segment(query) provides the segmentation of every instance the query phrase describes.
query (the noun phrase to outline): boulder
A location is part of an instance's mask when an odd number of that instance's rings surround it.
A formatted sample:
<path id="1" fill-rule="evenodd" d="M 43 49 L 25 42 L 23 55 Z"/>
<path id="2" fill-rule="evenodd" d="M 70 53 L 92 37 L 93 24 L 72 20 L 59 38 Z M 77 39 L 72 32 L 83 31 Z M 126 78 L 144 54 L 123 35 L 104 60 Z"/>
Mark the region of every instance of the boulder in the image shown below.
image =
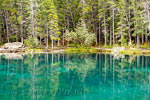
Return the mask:
<path id="1" fill-rule="evenodd" d="M 15 42 L 11 43 L 8 43 L 4 44 L 4 49 L 18 49 L 23 47 L 23 43 L 19 42 Z"/>
<path id="2" fill-rule="evenodd" d="M 113 54 L 115 59 L 124 58 L 124 55 L 121 55 L 120 52 L 125 50 L 125 47 L 114 47 L 112 53 Z"/>
<path id="3" fill-rule="evenodd" d="M 113 53 L 120 53 L 120 52 L 125 50 L 125 47 L 114 47 L 113 49 Z"/>

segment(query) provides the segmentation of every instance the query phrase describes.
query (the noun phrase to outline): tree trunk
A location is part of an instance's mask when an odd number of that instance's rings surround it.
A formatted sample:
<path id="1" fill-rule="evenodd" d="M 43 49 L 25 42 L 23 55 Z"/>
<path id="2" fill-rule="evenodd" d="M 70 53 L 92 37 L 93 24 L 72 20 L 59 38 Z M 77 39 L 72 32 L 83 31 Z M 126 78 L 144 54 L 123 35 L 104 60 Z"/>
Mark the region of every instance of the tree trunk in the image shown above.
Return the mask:
<path id="1" fill-rule="evenodd" d="M 47 23 L 47 39 L 46 37 L 47 41 L 46 44 L 46 48 L 48 48 L 48 46 L 49 36 L 48 25 Z"/>
<path id="2" fill-rule="evenodd" d="M 122 33 L 123 29 L 122 31 L 123 27 L 122 29 L 122 24 L 121 25 L 121 46 L 123 46 L 123 31 Z M 121 21 L 122 23 L 122 18 L 121 17 Z"/>
<path id="3" fill-rule="evenodd" d="M 32 34 L 35 40 L 35 36 L 34 29 L 35 27 L 34 26 L 35 22 L 34 24 L 34 7 L 33 0 L 30 0 L 31 5 L 30 3 L 31 9 L 31 24 L 32 30 Z"/>
<path id="4" fill-rule="evenodd" d="M 112 44 L 112 35 L 111 32 L 112 34 L 111 28 L 110 26 L 110 47 Z"/>
<path id="5" fill-rule="evenodd" d="M 142 45 L 144 45 L 144 34 L 142 32 Z"/>
<path id="6" fill-rule="evenodd" d="M 54 45 L 54 40 L 52 38 L 51 40 L 52 44 L 51 42 L 52 49 L 53 51 Z"/>
<path id="7" fill-rule="evenodd" d="M 132 45 L 132 41 L 130 29 L 130 10 L 129 8 L 129 13 L 128 24 L 129 30 L 128 28 L 129 40 L 129 45 Z M 130 5 L 129 4 L 129 6 L 130 6 Z"/>
<path id="8" fill-rule="evenodd" d="M 58 40 L 58 44 L 56 45 L 60 46 L 60 40 Z"/>
<path id="9" fill-rule="evenodd" d="M 148 1 L 150 0 L 146 0 L 147 4 L 148 17 L 148 23 L 150 27 L 150 16 L 149 7 L 148 3 L 149 5 Z M 146 33 L 146 43 L 148 43 L 148 35 Z M 150 29 L 149 30 L 150 32 Z"/>
<path id="10" fill-rule="evenodd" d="M 82 16 L 84 16 L 84 12 L 85 4 L 85 0 L 82 0 Z"/>
<path id="11" fill-rule="evenodd" d="M 139 35 L 137 35 L 137 48 L 139 48 Z"/>
<path id="12" fill-rule="evenodd" d="M 21 21 L 21 27 L 20 25 L 21 29 L 21 41 L 23 44 L 24 39 L 23 38 L 23 21 Z M 21 0 L 20 4 L 21 8 L 21 17 L 23 17 L 23 11 L 22 13 L 23 9 L 22 5 L 23 7 L 22 2 L 24 1 Z"/>
<path id="13" fill-rule="evenodd" d="M 146 32 L 145 38 L 145 42 L 148 43 L 148 37 Z"/>
<path id="14" fill-rule="evenodd" d="M 9 38 L 9 34 L 8 21 L 8 11 L 6 11 L 5 14 L 5 22 L 6 26 L 7 38 L 7 42 L 9 43 L 10 42 Z"/>
<path id="15" fill-rule="evenodd" d="M 99 24 L 99 46 L 101 43 L 101 32 L 100 21 Z"/>
<path id="16" fill-rule="evenodd" d="M 112 23 L 113 25 L 113 47 L 115 44 L 115 40 L 114 27 L 114 23 L 115 25 L 114 20 L 114 5 L 113 7 L 113 13 L 112 17 L 113 21 Z M 114 2 L 114 1 L 113 0 L 113 2 Z"/>
<path id="17" fill-rule="evenodd" d="M 41 35 L 40 36 L 40 46 L 42 46 L 42 42 Z"/>
<path id="18" fill-rule="evenodd" d="M 106 23 L 105 12 L 104 13 L 104 30 L 105 42 L 105 47 L 107 44 L 107 36 Z"/>
<path id="19" fill-rule="evenodd" d="M 66 30 L 63 30 L 63 47 L 64 45 L 64 34 L 65 32 L 64 31 Z"/>

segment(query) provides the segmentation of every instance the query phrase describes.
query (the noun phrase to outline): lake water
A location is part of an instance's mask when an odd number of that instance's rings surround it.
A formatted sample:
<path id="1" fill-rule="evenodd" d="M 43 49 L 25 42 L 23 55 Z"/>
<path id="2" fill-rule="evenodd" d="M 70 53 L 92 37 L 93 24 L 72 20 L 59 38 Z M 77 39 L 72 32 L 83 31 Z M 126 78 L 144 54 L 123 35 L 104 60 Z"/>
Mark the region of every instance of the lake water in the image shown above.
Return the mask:
<path id="1" fill-rule="evenodd" d="M 150 100 L 150 56 L 128 56 L 114 57 L 113 55 L 105 54 L 36 54 L 34 55 L 27 55 L 20 59 L 9 59 L 4 56 L 0 56 L 0 100 Z"/>

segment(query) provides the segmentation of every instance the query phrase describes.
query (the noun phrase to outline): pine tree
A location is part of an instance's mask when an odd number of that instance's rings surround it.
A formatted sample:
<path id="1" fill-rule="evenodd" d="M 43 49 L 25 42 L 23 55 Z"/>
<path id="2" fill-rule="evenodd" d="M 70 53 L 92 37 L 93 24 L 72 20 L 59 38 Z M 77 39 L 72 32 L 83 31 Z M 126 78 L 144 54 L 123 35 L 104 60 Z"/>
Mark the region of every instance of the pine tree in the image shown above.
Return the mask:
<path id="1" fill-rule="evenodd" d="M 126 39 L 127 31 L 127 20 L 126 15 L 127 17 L 126 10 L 126 4 L 125 0 L 119 0 L 117 7 L 118 7 L 118 15 L 119 21 L 117 26 L 119 27 L 117 27 L 119 38 L 120 36 L 120 40 L 122 47 L 126 42 L 127 44 L 127 37 Z"/>
<path id="2" fill-rule="evenodd" d="M 60 34 L 58 26 L 58 20 L 57 11 L 55 7 L 54 2 L 53 0 L 43 0 L 41 3 L 42 10 L 41 11 L 44 17 L 42 18 L 44 18 L 46 23 L 48 24 L 46 24 L 47 32 L 47 49 L 48 47 L 49 36 L 51 38 L 52 50 L 54 45 L 54 40 L 58 40 L 59 38 L 59 34 Z"/>

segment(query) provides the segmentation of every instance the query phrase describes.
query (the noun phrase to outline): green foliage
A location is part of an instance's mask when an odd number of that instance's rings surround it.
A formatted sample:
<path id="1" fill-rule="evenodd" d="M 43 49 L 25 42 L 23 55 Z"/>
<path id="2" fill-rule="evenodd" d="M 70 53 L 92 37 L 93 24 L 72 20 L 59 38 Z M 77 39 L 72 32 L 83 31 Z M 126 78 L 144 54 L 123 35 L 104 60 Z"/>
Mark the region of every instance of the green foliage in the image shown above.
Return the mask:
<path id="1" fill-rule="evenodd" d="M 72 32 L 68 32 L 70 31 L 68 30 L 67 29 L 64 35 L 64 36 L 67 41 L 71 41 L 73 39 Z"/>
<path id="2" fill-rule="evenodd" d="M 132 40 L 132 44 L 140 44 L 143 39 L 145 43 L 149 41 L 147 38 L 149 34 L 150 27 L 150 12 L 149 8 L 150 2 L 147 0 L 0 0 L 0 38 L 2 43 L 8 42 L 8 38 L 10 42 L 19 41 L 23 41 L 23 39 L 29 38 L 32 32 L 33 37 L 39 39 L 41 44 L 48 46 L 50 39 L 54 41 L 54 45 L 59 40 L 60 44 L 65 44 L 70 43 L 76 47 L 76 45 L 84 46 L 88 46 L 104 44 L 108 44 L 115 46 L 116 44 L 120 46 L 124 46 L 129 45 Z M 65 41 L 63 41 L 65 36 Z M 79 20 L 84 19 L 81 21 Z"/>
<path id="3" fill-rule="evenodd" d="M 78 44 L 76 43 L 73 43 L 69 44 L 69 47 L 82 47 Z"/>
<path id="4" fill-rule="evenodd" d="M 33 48 L 37 47 L 38 40 L 36 38 L 36 41 L 33 37 L 33 36 L 30 35 L 29 38 L 24 41 L 25 45 L 28 47 Z"/>
<path id="5" fill-rule="evenodd" d="M 83 20 L 82 21 L 78 23 L 77 27 L 74 32 L 70 32 L 67 30 L 65 34 L 65 38 L 67 41 L 71 41 L 75 42 L 81 46 L 90 46 L 95 42 L 96 38 L 95 34 L 88 31 L 88 29 L 87 29 L 85 24 Z"/>

